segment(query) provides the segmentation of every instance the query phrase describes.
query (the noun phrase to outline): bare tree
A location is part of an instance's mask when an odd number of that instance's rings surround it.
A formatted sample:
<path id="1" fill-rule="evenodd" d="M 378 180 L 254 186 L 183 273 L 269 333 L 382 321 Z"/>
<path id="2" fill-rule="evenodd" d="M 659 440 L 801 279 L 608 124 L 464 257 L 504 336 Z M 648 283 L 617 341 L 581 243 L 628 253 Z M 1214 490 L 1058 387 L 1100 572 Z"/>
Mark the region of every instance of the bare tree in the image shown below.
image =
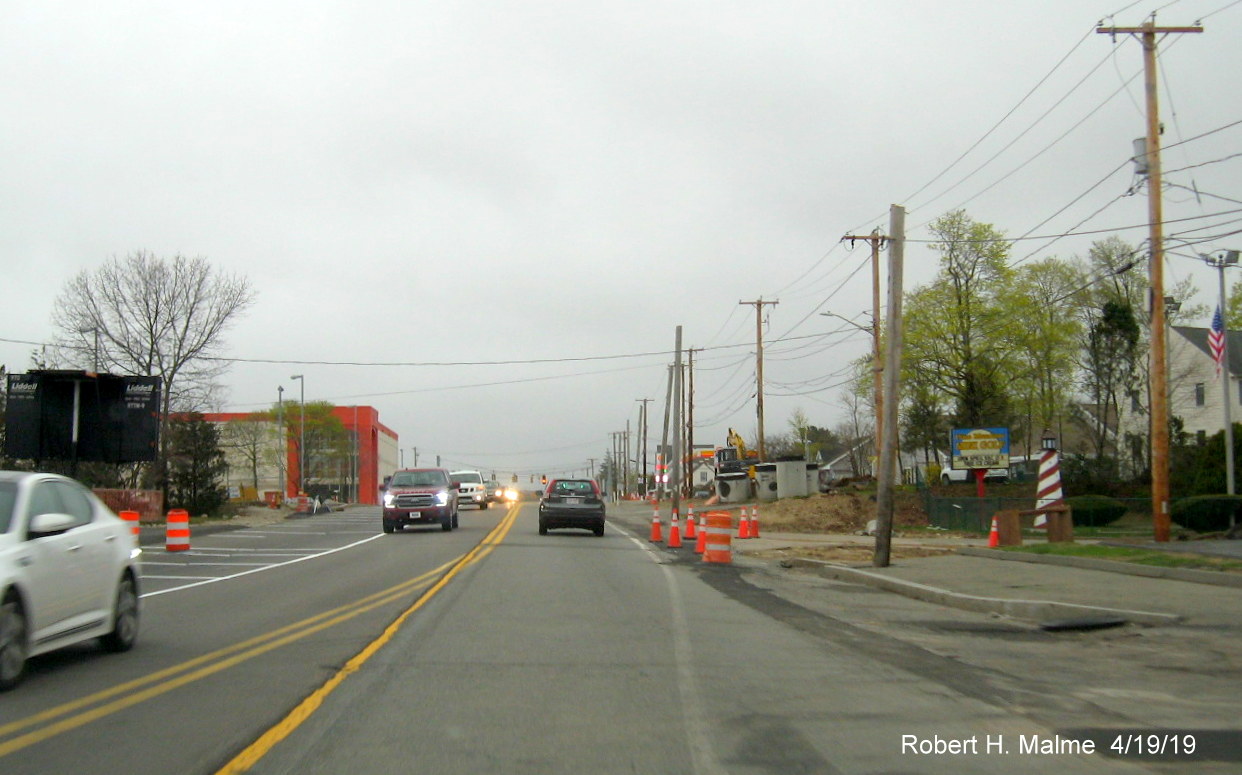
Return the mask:
<path id="1" fill-rule="evenodd" d="M 233 450 L 236 456 L 245 463 L 255 490 L 259 491 L 259 469 L 266 464 L 269 451 L 281 441 L 273 419 L 269 412 L 254 412 L 243 418 L 229 421 L 223 426 L 221 436 L 221 447 L 227 450 Z"/>
<path id="2" fill-rule="evenodd" d="M 122 259 L 115 257 L 94 272 L 84 270 L 66 283 L 54 306 L 53 323 L 60 330 L 60 345 L 76 351 L 97 370 L 162 377 L 159 484 L 165 480 L 170 412 L 193 406 L 179 407 L 179 399 L 202 394 L 202 387 L 211 384 L 227 366 L 217 358 L 223 346 L 223 334 L 240 313 L 253 302 L 254 295 L 246 279 L 216 272 L 204 257 L 189 258 L 179 255 L 167 260 L 141 250 Z"/>

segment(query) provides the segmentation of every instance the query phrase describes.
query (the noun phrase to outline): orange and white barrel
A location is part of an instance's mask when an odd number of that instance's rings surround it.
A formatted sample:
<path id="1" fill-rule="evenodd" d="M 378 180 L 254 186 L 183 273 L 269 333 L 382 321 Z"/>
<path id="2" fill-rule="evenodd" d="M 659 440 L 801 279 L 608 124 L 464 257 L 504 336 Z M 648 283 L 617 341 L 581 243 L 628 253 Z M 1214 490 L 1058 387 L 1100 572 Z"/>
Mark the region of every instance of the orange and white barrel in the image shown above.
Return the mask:
<path id="1" fill-rule="evenodd" d="M 119 517 L 127 523 L 130 527 L 131 533 L 137 542 L 140 531 L 140 517 L 139 512 L 132 510 L 123 510 L 119 512 Z"/>
<path id="2" fill-rule="evenodd" d="M 729 512 L 721 511 L 711 511 L 706 514 L 706 527 L 704 542 L 703 560 L 705 562 L 731 564 L 732 517 Z"/>
<path id="3" fill-rule="evenodd" d="M 166 552 L 186 551 L 190 549 L 190 528 L 188 511 L 181 509 L 172 509 L 167 512 L 166 541 Z"/>

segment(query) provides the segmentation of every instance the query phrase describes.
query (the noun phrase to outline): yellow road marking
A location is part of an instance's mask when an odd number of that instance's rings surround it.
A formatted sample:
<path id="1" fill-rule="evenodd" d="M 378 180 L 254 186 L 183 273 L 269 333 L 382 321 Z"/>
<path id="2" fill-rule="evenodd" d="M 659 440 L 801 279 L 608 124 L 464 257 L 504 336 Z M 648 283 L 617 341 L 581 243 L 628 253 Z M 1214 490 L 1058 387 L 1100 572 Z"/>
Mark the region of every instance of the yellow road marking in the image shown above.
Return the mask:
<path id="1" fill-rule="evenodd" d="M 520 509 L 520 504 L 513 504 L 503 520 L 477 545 L 445 573 L 443 577 L 428 589 L 405 611 L 401 614 L 375 639 L 350 660 L 332 677 L 309 695 L 283 719 L 267 731 L 218 771 L 216 775 L 232 775 L 245 772 L 270 752 L 272 748 L 291 734 L 317 710 L 328 696 L 350 675 L 354 673 L 395 636 L 406 620 L 425 605 L 461 571 L 488 554 L 509 532 Z"/>
<path id="2" fill-rule="evenodd" d="M 58 722 L 0 743 L 0 758 L 7 755 L 160 695 L 336 625 L 398 599 L 411 591 L 427 587 L 433 578 L 449 569 L 448 574 L 432 587 L 437 592 L 452 575 L 486 555 L 507 533 L 520 507 L 515 503 L 504 519 L 468 553 L 409 580 L 364 597 L 356 601 L 139 678 L 0 726 L 0 737 L 68 715 L 77 714 Z M 425 592 L 414 605 L 400 616 L 401 621 L 408 616 L 435 592 Z M 120 695 L 127 695 L 84 712 L 78 712 Z M 135 691 L 151 684 L 158 684 L 140 691 Z"/>

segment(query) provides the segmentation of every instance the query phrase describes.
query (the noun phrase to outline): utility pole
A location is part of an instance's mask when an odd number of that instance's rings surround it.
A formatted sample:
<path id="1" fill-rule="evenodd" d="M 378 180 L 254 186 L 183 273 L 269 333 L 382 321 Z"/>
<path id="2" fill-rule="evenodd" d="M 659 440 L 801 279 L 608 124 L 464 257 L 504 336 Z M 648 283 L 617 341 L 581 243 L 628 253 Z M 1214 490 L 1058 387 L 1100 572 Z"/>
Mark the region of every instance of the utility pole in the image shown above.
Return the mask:
<path id="1" fill-rule="evenodd" d="M 1202 26 L 1180 27 L 1156 27 L 1154 17 L 1140 27 L 1098 27 L 1097 33 L 1115 36 L 1121 34 L 1139 35 L 1143 46 L 1147 121 L 1146 152 L 1148 164 L 1149 226 L 1150 256 L 1149 260 L 1150 372 L 1151 495 L 1152 499 L 1154 535 L 1155 541 L 1166 542 L 1170 540 L 1169 434 L 1165 314 L 1164 309 L 1162 183 L 1160 153 L 1156 57 L 1157 35 L 1199 33 L 1203 31 Z"/>
<path id="2" fill-rule="evenodd" d="M 763 349 L 763 341 L 762 310 L 765 305 L 777 305 L 780 301 L 764 301 L 761 296 L 757 301 L 739 301 L 739 305 L 750 305 L 755 307 L 756 313 L 756 375 L 757 385 L 756 404 L 758 431 L 757 447 L 761 461 L 767 460 L 764 436 Z"/>
<path id="3" fill-rule="evenodd" d="M 905 209 L 893 204 L 890 208 L 890 229 L 888 316 L 888 346 L 884 379 L 887 416 L 892 420 L 886 424 L 882 447 L 879 454 L 876 505 L 877 516 L 876 545 L 873 566 L 886 567 L 890 564 L 891 537 L 894 507 L 894 488 L 898 435 L 897 413 L 899 385 L 898 381 L 902 344 L 902 286 L 905 233 L 904 229 Z"/>
<path id="4" fill-rule="evenodd" d="M 848 239 L 852 243 L 857 240 L 869 241 L 871 247 L 873 299 L 872 312 L 873 362 L 873 384 L 875 413 L 875 453 L 878 459 L 883 442 L 884 411 L 883 388 L 883 380 L 884 369 L 881 352 L 880 315 L 880 285 L 879 252 L 887 240 L 876 227 L 868 236 L 846 235 L 842 240 Z"/>
<path id="5" fill-rule="evenodd" d="M 675 356 L 673 394 L 674 398 L 674 427 L 677 431 L 674 437 L 674 443 L 671 476 L 671 514 L 678 515 L 680 508 L 681 482 L 681 459 L 683 454 L 680 429 L 681 415 L 680 407 L 682 388 L 682 328 L 679 324 L 676 328 L 675 345 Z"/>
<path id="6" fill-rule="evenodd" d="M 688 348 L 688 385 L 686 393 L 686 406 L 687 416 L 686 421 L 687 443 L 687 454 L 690 461 L 689 470 L 685 473 L 688 484 L 694 471 L 694 424 L 694 360 L 695 348 Z M 688 490 L 687 495 L 692 495 L 692 490 Z"/>
<path id="7" fill-rule="evenodd" d="M 661 445 L 660 450 L 657 454 L 657 479 L 667 477 L 669 461 L 667 453 L 669 441 L 669 435 L 670 413 L 672 412 L 674 396 L 673 391 L 673 377 L 675 365 L 670 365 L 668 373 Z M 666 481 L 656 481 L 657 501 L 660 492 L 666 489 Z"/>
<path id="8" fill-rule="evenodd" d="M 648 423 L 647 404 L 654 399 L 644 398 L 635 400 L 641 404 L 640 409 L 640 443 L 642 459 L 642 479 L 643 483 L 642 488 L 643 495 L 647 496 L 648 478 L 647 456 L 648 444 Z"/>

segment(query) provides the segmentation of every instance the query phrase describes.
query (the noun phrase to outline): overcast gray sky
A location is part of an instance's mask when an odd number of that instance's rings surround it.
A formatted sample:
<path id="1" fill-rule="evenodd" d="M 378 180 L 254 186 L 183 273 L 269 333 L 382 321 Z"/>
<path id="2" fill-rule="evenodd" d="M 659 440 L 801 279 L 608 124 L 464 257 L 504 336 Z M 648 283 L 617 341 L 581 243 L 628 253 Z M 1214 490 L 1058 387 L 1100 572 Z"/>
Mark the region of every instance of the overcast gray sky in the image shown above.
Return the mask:
<path id="1" fill-rule="evenodd" d="M 1131 141 L 1144 133 L 1141 44 L 1095 33 L 1096 23 L 1133 27 L 1157 10 L 1160 25 L 1204 24 L 1204 34 L 1166 37 L 1160 44 L 1168 218 L 1173 239 L 1210 239 L 1169 258 L 1166 284 L 1194 277 L 1203 303 L 1213 302 L 1215 275 L 1192 254 L 1242 246 L 1239 229 L 1242 129 L 1242 111 L 1242 2 L 1086 0 L 799 2 L 368 2 L 10 2 L 0 22 L 0 245 L 5 263 L 0 362 L 24 372 L 36 343 L 52 339 L 52 304 L 70 276 L 136 250 L 207 257 L 220 270 L 249 278 L 258 302 L 227 335 L 233 358 L 219 410 L 252 411 L 299 392 L 289 375 L 303 372 L 307 399 L 375 405 L 411 458 L 522 475 L 580 470 L 609 450 L 611 432 L 637 428 L 639 399 L 649 397 L 656 438 L 676 325 L 696 355 L 696 441 L 719 444 L 730 425 L 754 442 L 754 309 L 739 300 L 780 300 L 766 309 L 766 430 L 781 434 L 799 407 L 816 426 L 836 426 L 849 361 L 868 351 L 869 339 L 823 311 L 869 323 L 868 250 L 840 244 L 842 235 L 887 228 L 889 204 L 906 205 L 909 238 L 926 239 L 926 223 L 957 206 L 1013 237 L 1092 233 L 1015 242 L 1013 259 L 1084 254 L 1091 241 L 1115 233 L 1138 246 L 1146 236 L 1146 191 L 1132 197 Z M 935 254 L 913 241 L 906 251 L 906 287 L 927 282 L 935 271 Z"/>

